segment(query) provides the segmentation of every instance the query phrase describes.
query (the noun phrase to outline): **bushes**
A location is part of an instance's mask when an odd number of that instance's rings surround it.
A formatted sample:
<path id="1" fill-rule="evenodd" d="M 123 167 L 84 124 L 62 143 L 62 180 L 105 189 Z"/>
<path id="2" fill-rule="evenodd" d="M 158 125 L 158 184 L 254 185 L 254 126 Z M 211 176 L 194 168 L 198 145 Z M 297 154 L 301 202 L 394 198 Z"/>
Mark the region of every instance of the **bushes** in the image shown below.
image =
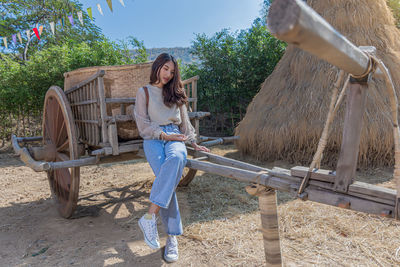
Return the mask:
<path id="1" fill-rule="evenodd" d="M 246 112 L 246 108 L 252 99 L 259 90 L 262 83 L 272 72 L 275 66 L 282 56 L 285 49 L 286 45 L 272 36 L 267 30 L 260 19 L 256 19 L 250 29 L 241 31 L 237 33 L 231 33 L 226 30 L 216 33 L 211 38 L 203 34 L 197 36 L 192 46 L 192 53 L 199 59 L 199 63 L 190 65 L 183 67 L 183 76 L 186 78 L 196 75 L 201 76 L 198 84 L 199 110 L 205 111 L 209 111 L 213 114 L 208 120 L 203 121 L 202 129 L 208 132 L 213 132 L 223 134 L 232 134 L 237 123 L 242 119 Z"/>
<path id="2" fill-rule="evenodd" d="M 29 61 L 22 61 L 11 54 L 0 54 L 0 137 L 3 141 L 10 138 L 10 133 L 29 135 L 40 134 L 35 131 L 31 133 L 30 124 L 35 117 L 40 117 L 46 91 L 52 85 L 57 85 L 63 88 L 64 80 L 63 73 L 79 68 L 83 67 L 99 65 L 111 65 L 130 64 L 143 62 L 147 56 L 142 42 L 137 41 L 134 37 L 130 37 L 130 41 L 134 48 L 138 49 L 140 53 L 136 57 L 132 59 L 129 52 L 130 47 L 128 43 L 118 44 L 104 39 L 94 42 L 89 46 L 86 42 L 76 43 L 70 42 L 60 46 L 54 45 L 37 52 L 31 56 Z"/>

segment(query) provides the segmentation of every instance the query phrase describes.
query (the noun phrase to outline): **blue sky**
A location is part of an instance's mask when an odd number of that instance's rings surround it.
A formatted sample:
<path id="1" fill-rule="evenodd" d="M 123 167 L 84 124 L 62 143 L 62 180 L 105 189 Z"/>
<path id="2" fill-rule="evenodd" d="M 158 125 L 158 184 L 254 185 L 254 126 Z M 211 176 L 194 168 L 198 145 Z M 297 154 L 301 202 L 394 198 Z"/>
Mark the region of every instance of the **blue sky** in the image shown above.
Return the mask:
<path id="1" fill-rule="evenodd" d="M 121 4 L 119 0 L 112 0 L 114 12 L 112 14 L 108 6 L 106 0 L 80 0 L 85 11 L 87 7 L 92 7 L 95 24 L 102 29 L 103 33 L 112 40 L 116 40 L 125 38 L 131 35 L 144 42 L 145 48 L 166 47 L 189 47 L 194 39 L 196 33 L 204 33 L 209 36 L 225 28 L 227 28 L 233 31 L 250 28 L 253 20 L 260 16 L 260 12 L 263 0 L 200 0 L 196 1 L 192 0 L 123 0 L 125 4 L 125 9 Z M 96 6 L 97 2 L 101 5 L 104 16 L 99 13 Z"/>

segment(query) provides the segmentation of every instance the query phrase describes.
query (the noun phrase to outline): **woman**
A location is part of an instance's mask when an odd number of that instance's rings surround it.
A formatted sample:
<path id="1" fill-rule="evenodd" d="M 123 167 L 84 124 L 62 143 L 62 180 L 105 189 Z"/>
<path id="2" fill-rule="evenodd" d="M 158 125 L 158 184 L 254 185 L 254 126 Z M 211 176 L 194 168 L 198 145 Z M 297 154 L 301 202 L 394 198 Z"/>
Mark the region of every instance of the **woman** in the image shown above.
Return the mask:
<path id="1" fill-rule="evenodd" d="M 170 263 L 178 260 L 178 245 L 176 236 L 181 235 L 183 231 L 175 189 L 179 182 L 186 163 L 187 152 L 184 142 L 189 143 L 197 150 L 209 152 L 208 148 L 196 144 L 195 131 L 189 120 L 186 106 L 187 98 L 180 79 L 179 69 L 175 58 L 167 53 L 158 55 L 152 66 L 149 85 L 139 89 L 136 96 L 136 103 L 134 113 L 139 133 L 144 140 L 143 146 L 146 157 L 156 177 L 152 187 L 150 198 L 151 204 L 148 211 L 138 222 L 143 233 L 145 242 L 153 249 L 160 248 L 157 227 L 156 216 L 159 212 L 168 236 L 165 249 L 164 259 Z"/>

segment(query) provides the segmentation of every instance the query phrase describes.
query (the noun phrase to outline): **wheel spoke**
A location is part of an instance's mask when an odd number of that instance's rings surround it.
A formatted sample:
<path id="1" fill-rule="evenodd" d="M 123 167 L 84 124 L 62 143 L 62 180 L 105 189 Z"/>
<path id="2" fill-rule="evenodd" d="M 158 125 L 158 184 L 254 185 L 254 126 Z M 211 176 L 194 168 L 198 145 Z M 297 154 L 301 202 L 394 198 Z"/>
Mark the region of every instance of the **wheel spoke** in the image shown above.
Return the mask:
<path id="1" fill-rule="evenodd" d="M 66 131 L 64 131 L 65 127 L 65 122 L 63 119 L 63 123 L 60 130 L 59 131 L 56 141 L 57 146 L 58 145 L 60 140 L 60 136 L 61 137 L 63 133 L 66 133 Z"/>
<path id="2" fill-rule="evenodd" d="M 46 105 L 46 115 L 47 119 L 45 122 L 46 132 L 47 130 L 48 136 L 49 136 L 52 143 L 55 144 L 55 136 L 56 134 L 54 130 L 54 103 L 55 101 L 53 97 L 50 97 L 47 102 Z"/>
<path id="3" fill-rule="evenodd" d="M 69 147 L 69 140 L 67 139 L 62 145 L 57 148 L 57 152 L 65 151 L 65 149 Z"/>
<path id="4" fill-rule="evenodd" d="M 46 140 L 48 140 L 52 143 L 54 143 L 54 139 L 52 137 L 51 131 L 49 126 L 48 124 L 49 120 L 47 120 L 44 122 L 45 130 L 45 136 L 49 138 Z"/>

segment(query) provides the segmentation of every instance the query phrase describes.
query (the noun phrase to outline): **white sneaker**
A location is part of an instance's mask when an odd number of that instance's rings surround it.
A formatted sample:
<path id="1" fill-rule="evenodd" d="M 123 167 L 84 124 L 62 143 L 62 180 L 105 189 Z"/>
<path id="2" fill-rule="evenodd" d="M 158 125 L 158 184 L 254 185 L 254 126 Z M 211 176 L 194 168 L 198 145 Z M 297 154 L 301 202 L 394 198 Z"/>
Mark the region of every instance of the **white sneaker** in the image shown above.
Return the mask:
<path id="1" fill-rule="evenodd" d="M 152 219 L 147 219 L 146 220 L 145 215 L 140 218 L 138 222 L 139 226 L 142 231 L 144 235 L 144 239 L 148 246 L 153 249 L 157 249 L 160 248 L 159 238 L 157 229 L 157 225 L 156 218 L 155 214 L 152 214 Z"/>
<path id="2" fill-rule="evenodd" d="M 167 239 L 166 246 L 165 245 L 164 259 L 168 262 L 175 262 L 177 261 L 179 256 L 178 253 L 178 243 L 176 237 L 177 236 L 169 235 Z"/>

